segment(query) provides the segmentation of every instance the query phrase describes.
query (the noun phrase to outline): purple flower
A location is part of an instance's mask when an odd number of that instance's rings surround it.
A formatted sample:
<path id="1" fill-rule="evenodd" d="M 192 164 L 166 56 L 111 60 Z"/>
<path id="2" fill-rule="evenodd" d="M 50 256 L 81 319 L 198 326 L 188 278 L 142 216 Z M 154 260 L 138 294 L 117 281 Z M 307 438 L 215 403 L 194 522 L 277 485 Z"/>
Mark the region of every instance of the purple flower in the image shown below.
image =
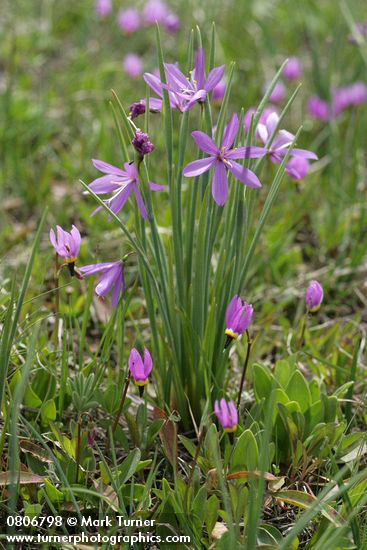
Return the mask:
<path id="1" fill-rule="evenodd" d="M 228 187 L 227 171 L 229 170 L 240 182 L 250 187 L 255 188 L 261 187 L 261 183 L 255 174 L 249 169 L 237 163 L 234 159 L 253 158 L 258 158 L 264 156 L 268 151 L 263 148 L 250 146 L 231 149 L 239 128 L 239 123 L 237 115 L 233 114 L 231 120 L 225 129 L 220 147 L 206 134 L 200 131 L 194 131 L 192 135 L 198 147 L 211 156 L 189 163 L 183 170 L 184 177 L 195 177 L 213 168 L 214 172 L 212 184 L 212 194 L 215 201 L 218 205 L 224 205 L 227 199 Z"/>
<path id="2" fill-rule="evenodd" d="M 244 117 L 243 124 L 245 131 L 248 132 L 250 128 L 252 116 L 256 113 L 256 109 L 252 107 L 246 112 Z M 274 113 L 278 114 L 277 110 L 275 107 L 271 106 L 272 107 L 266 107 L 263 112 L 261 116 L 260 115 L 259 123 L 265 124 L 267 119 L 270 115 L 270 114 Z"/>
<path id="3" fill-rule="evenodd" d="M 212 69 L 206 79 L 205 75 L 204 54 L 202 48 L 198 48 L 195 68 L 190 73 L 190 77 L 186 77 L 175 64 L 165 64 L 165 72 L 167 84 L 162 83 L 157 77 L 149 73 L 145 73 L 144 78 L 146 82 L 160 98 L 163 94 L 163 88 L 168 90 L 170 101 L 172 108 L 176 108 L 183 112 L 188 110 L 197 103 L 204 103 L 207 96 L 221 80 L 225 69 L 224 65 Z"/>
<path id="4" fill-rule="evenodd" d="M 179 16 L 173 13 L 169 13 L 164 20 L 164 25 L 167 31 L 173 33 L 175 33 L 179 31 L 181 25 Z"/>
<path id="5" fill-rule="evenodd" d="M 112 292 L 111 303 L 115 309 L 117 306 L 121 290 L 123 291 L 125 287 L 124 274 L 124 265 L 122 261 L 115 262 L 95 264 L 93 264 L 81 267 L 79 270 L 84 277 L 90 276 L 99 273 L 100 277 L 99 282 L 95 289 L 96 294 L 101 297 L 105 297 L 110 292 Z"/>
<path id="6" fill-rule="evenodd" d="M 69 264 L 74 264 L 76 261 L 79 253 L 81 241 L 81 236 L 79 231 L 76 226 L 72 225 L 72 228 L 70 232 L 65 231 L 59 226 L 57 226 L 57 238 L 53 229 L 51 229 L 49 235 L 51 243 L 55 250 L 58 255 L 64 258 L 65 262 Z"/>
<path id="7" fill-rule="evenodd" d="M 140 129 L 137 129 L 135 135 L 134 139 L 132 140 L 132 144 L 138 153 L 141 158 L 150 153 L 154 150 L 154 146 L 150 141 L 149 135 L 140 131 Z"/>
<path id="8" fill-rule="evenodd" d="M 238 414 L 235 406 L 232 400 L 227 403 L 223 397 L 220 401 L 216 400 L 214 404 L 214 412 L 218 420 L 226 433 L 232 433 L 237 430 L 238 420 Z"/>
<path id="9" fill-rule="evenodd" d="M 118 24 L 122 31 L 128 34 L 133 33 L 139 28 L 140 24 L 140 16 L 138 11 L 135 7 L 131 7 L 125 10 L 120 10 L 118 17 Z"/>
<path id="10" fill-rule="evenodd" d="M 144 9 L 143 15 L 144 21 L 147 25 L 153 25 L 157 22 L 158 23 L 164 23 L 164 22 L 169 14 L 169 11 L 167 6 L 163 1 L 159 0 L 149 0 L 146 5 Z"/>
<path id="11" fill-rule="evenodd" d="M 283 75 L 287 80 L 291 81 L 299 79 L 302 74 L 302 67 L 300 61 L 297 57 L 290 57 L 283 71 Z"/>
<path id="12" fill-rule="evenodd" d="M 110 0 L 96 0 L 95 5 L 95 10 L 96 14 L 102 18 L 106 17 L 111 13 L 112 9 L 112 1 Z"/>
<path id="13" fill-rule="evenodd" d="M 356 82 L 348 86 L 333 89 L 332 94 L 332 112 L 334 116 L 338 116 L 342 111 L 351 106 L 356 106 L 366 102 L 367 98 L 367 87 L 364 83 L 360 82 Z"/>
<path id="14" fill-rule="evenodd" d="M 113 196 L 109 199 L 104 201 L 112 211 L 116 214 L 123 208 L 132 192 L 134 193 L 137 204 L 141 214 L 144 219 L 148 219 L 148 214 L 139 190 L 139 180 L 137 171 L 134 163 L 131 164 L 127 162 L 124 165 L 124 170 L 109 164 L 103 161 L 92 159 L 94 165 L 98 170 L 106 175 L 96 179 L 88 187 L 98 195 L 100 194 L 113 193 Z M 164 190 L 164 186 L 149 181 L 150 190 L 155 191 L 159 191 Z M 102 209 L 101 205 L 91 214 L 93 215 Z"/>
<path id="15" fill-rule="evenodd" d="M 131 375 L 136 385 L 140 386 L 144 386 L 148 383 L 148 379 L 153 367 L 153 364 L 151 356 L 147 348 L 144 349 L 144 358 L 143 360 L 140 354 L 135 347 L 131 351 L 128 362 L 128 366 Z"/>
<path id="16" fill-rule="evenodd" d="M 323 300 L 323 289 L 321 285 L 315 280 L 311 282 L 306 291 L 306 298 L 305 298 L 307 310 L 312 313 L 318 311 Z"/>
<path id="17" fill-rule="evenodd" d="M 226 82 L 222 79 L 213 89 L 213 93 L 212 97 L 214 105 L 220 105 L 221 102 L 224 96 L 226 89 Z"/>
<path id="18" fill-rule="evenodd" d="M 280 130 L 269 147 L 268 151 L 271 161 L 275 163 L 281 163 L 283 158 L 287 153 L 290 146 L 296 136 L 285 130 Z M 279 116 L 273 111 L 266 120 L 264 124 L 259 123 L 257 127 L 257 132 L 264 145 L 266 145 L 273 134 L 279 122 Z M 300 157 L 307 159 L 317 160 L 318 157 L 313 152 L 306 150 L 297 148 L 293 148 L 291 152 L 291 157 Z"/>
<path id="19" fill-rule="evenodd" d="M 348 36 L 348 42 L 352 44 L 357 44 L 363 37 L 367 37 L 367 22 L 357 22 L 354 26 L 354 33 Z"/>
<path id="20" fill-rule="evenodd" d="M 253 314 L 253 309 L 252 305 L 245 302 L 239 296 L 235 295 L 227 307 L 226 314 L 226 328 L 225 333 L 227 337 L 227 346 L 231 340 L 237 339 L 239 335 L 246 331 L 251 322 Z"/>
<path id="21" fill-rule="evenodd" d="M 305 178 L 309 171 L 310 164 L 307 159 L 300 156 L 292 156 L 286 165 L 286 172 L 294 181 L 299 181 Z"/>
<path id="22" fill-rule="evenodd" d="M 276 104 L 280 103 L 284 100 L 286 92 L 286 89 L 284 84 L 282 81 L 278 81 L 275 86 L 269 98 L 269 101 Z M 265 89 L 265 93 L 268 89 L 268 85 Z"/>
<path id="23" fill-rule="evenodd" d="M 312 96 L 309 100 L 307 106 L 308 111 L 312 117 L 313 117 L 326 123 L 330 118 L 330 111 L 328 103 L 317 96 Z"/>
<path id="24" fill-rule="evenodd" d="M 145 113 L 146 111 L 146 99 L 142 99 L 134 103 L 129 106 L 129 115 L 132 120 Z M 149 98 L 149 112 L 156 113 L 162 110 L 162 100 L 155 98 Z"/>
<path id="25" fill-rule="evenodd" d="M 123 61 L 123 67 L 127 75 L 132 78 L 137 78 L 141 75 L 142 71 L 142 63 L 141 59 L 138 55 L 133 53 L 128 53 L 125 57 Z"/>

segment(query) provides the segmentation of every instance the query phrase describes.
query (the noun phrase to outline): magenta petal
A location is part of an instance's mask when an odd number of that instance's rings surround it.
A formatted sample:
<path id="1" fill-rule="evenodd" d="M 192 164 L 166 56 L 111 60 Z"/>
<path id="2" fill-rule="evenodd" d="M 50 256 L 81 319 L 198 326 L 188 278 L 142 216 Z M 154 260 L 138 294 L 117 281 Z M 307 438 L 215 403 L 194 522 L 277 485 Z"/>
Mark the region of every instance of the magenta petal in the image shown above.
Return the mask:
<path id="1" fill-rule="evenodd" d="M 153 182 L 148 182 L 148 183 L 150 190 L 155 191 L 163 191 L 165 190 L 165 186 L 164 185 L 160 185 Z"/>
<path id="2" fill-rule="evenodd" d="M 186 177 L 194 177 L 199 175 L 209 170 L 213 166 L 216 161 L 215 157 L 209 157 L 197 160 L 190 163 L 184 168 L 182 173 Z"/>
<path id="3" fill-rule="evenodd" d="M 237 310 L 242 304 L 241 303 L 241 299 L 237 296 L 239 295 L 235 295 L 230 302 L 227 307 L 226 312 L 226 328 L 233 328 L 233 319 Z"/>
<path id="4" fill-rule="evenodd" d="M 215 143 L 208 135 L 203 132 L 199 131 L 195 131 L 191 134 L 197 145 L 201 150 L 211 155 L 216 156 L 219 151 L 219 149 Z"/>
<path id="5" fill-rule="evenodd" d="M 158 96 L 162 97 L 162 84 L 158 78 L 154 75 L 149 73 L 144 73 L 143 77 L 145 82 L 146 82 L 150 87 Z"/>
<path id="6" fill-rule="evenodd" d="M 207 92 L 212 91 L 215 86 L 220 82 L 224 74 L 225 69 L 225 65 L 221 65 L 223 66 L 217 67 L 215 68 L 210 71 L 204 87 Z"/>
<path id="7" fill-rule="evenodd" d="M 111 304 L 113 308 L 116 308 L 118 304 L 121 289 L 123 285 L 123 273 L 121 272 L 116 279 L 116 281 L 112 291 L 111 298 Z"/>
<path id="8" fill-rule="evenodd" d="M 164 65 L 168 84 L 175 88 L 180 88 L 187 89 L 190 84 L 183 73 L 179 69 L 175 64 L 166 64 Z"/>
<path id="9" fill-rule="evenodd" d="M 297 156 L 305 159 L 314 160 L 318 160 L 318 156 L 314 153 L 310 151 L 302 149 L 294 148 L 291 153 L 292 156 Z"/>
<path id="10" fill-rule="evenodd" d="M 239 121 L 237 116 L 234 112 L 230 121 L 226 127 L 224 133 L 222 141 L 222 147 L 225 147 L 230 148 L 232 145 L 234 141 L 238 131 L 239 127 Z"/>
<path id="11" fill-rule="evenodd" d="M 144 368 L 142 359 L 138 351 L 134 347 L 131 351 L 128 362 L 128 366 L 131 374 L 135 381 L 141 381 L 145 380 Z"/>
<path id="12" fill-rule="evenodd" d="M 127 201 L 132 191 L 132 184 L 129 184 L 119 192 L 111 199 L 110 204 L 110 210 L 116 214 L 123 208 Z"/>
<path id="13" fill-rule="evenodd" d="M 148 378 L 151 372 L 153 367 L 153 363 L 152 358 L 148 349 L 146 347 L 144 350 L 144 373 L 146 378 Z"/>
<path id="14" fill-rule="evenodd" d="M 257 188 L 261 187 L 261 183 L 257 177 L 252 171 L 247 168 L 242 166 L 236 162 L 231 160 L 231 161 L 227 163 L 227 167 L 232 173 L 235 177 L 237 179 L 242 183 L 248 186 L 253 188 Z"/>
<path id="15" fill-rule="evenodd" d="M 225 153 L 225 157 L 231 159 L 254 158 L 260 158 L 264 156 L 268 153 L 267 149 L 265 148 L 254 146 L 246 146 L 244 147 L 240 147 L 229 151 Z"/>
<path id="16" fill-rule="evenodd" d="M 57 245 L 55 233 L 53 229 L 51 229 L 49 235 L 51 243 L 55 249 L 57 249 Z"/>
<path id="17" fill-rule="evenodd" d="M 144 219 L 148 219 L 148 213 L 147 211 L 141 195 L 139 190 L 135 185 L 134 190 L 134 192 L 136 200 L 139 210 L 141 214 Z"/>
<path id="18" fill-rule="evenodd" d="M 199 102 L 203 103 L 206 99 L 207 93 L 204 89 L 201 89 L 197 91 L 185 105 L 182 110 L 184 112 L 190 109 L 195 103 Z"/>
<path id="19" fill-rule="evenodd" d="M 203 49 L 199 47 L 196 58 L 195 73 L 195 79 L 197 83 L 197 89 L 201 89 L 204 88 L 205 73 L 204 60 L 204 56 Z"/>
<path id="20" fill-rule="evenodd" d="M 78 270 L 82 272 L 84 276 L 88 276 L 103 272 L 113 267 L 115 263 L 116 262 L 111 262 L 107 263 L 91 264 L 89 265 L 80 267 Z"/>
<path id="21" fill-rule="evenodd" d="M 102 194 L 112 192 L 119 188 L 119 184 L 115 183 L 119 178 L 115 176 L 111 175 L 106 175 L 101 177 L 94 180 L 89 186 L 92 191 L 97 194 Z"/>
<path id="22" fill-rule="evenodd" d="M 125 176 L 125 174 L 123 170 L 110 164 L 103 161 L 102 160 L 92 159 L 92 162 L 96 169 L 103 173 L 116 175 L 121 176 Z"/>
<path id="23" fill-rule="evenodd" d="M 228 181 L 225 167 L 223 162 L 217 162 L 214 172 L 212 186 L 212 194 L 215 201 L 218 205 L 223 206 L 227 200 L 228 190 Z"/>

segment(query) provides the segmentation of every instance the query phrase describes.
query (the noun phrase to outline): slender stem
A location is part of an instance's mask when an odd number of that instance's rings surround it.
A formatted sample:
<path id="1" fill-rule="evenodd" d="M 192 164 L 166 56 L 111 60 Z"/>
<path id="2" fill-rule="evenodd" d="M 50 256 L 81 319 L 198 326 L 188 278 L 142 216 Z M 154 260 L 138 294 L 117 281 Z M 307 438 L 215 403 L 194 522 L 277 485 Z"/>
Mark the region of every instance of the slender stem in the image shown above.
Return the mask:
<path id="1" fill-rule="evenodd" d="M 238 396 L 237 405 L 237 410 L 239 413 L 241 401 L 243 388 L 247 369 L 249 360 L 252 342 L 249 334 L 248 330 L 246 330 L 247 342 L 247 349 L 246 356 L 243 368 Z"/>
<path id="2" fill-rule="evenodd" d="M 198 441 L 198 443 L 193 460 L 191 466 L 189 477 L 186 488 L 184 498 L 184 510 L 188 511 L 187 510 L 188 500 L 188 495 L 190 487 L 192 483 L 194 473 L 201 447 L 204 438 L 205 432 L 205 428 L 204 426 L 199 434 Z"/>
<path id="3" fill-rule="evenodd" d="M 55 271 L 54 275 L 55 289 L 55 317 L 54 336 L 53 334 L 54 338 L 55 345 L 57 345 L 58 341 L 59 325 L 59 313 L 60 299 L 59 276 L 59 270 L 58 255 L 56 252 L 55 257 Z"/>
<path id="4" fill-rule="evenodd" d="M 125 380 L 125 385 L 120 404 L 118 411 L 116 415 L 112 429 L 112 434 L 114 434 L 117 428 L 119 421 L 123 408 L 125 401 L 128 389 L 130 382 L 130 375 L 128 374 Z"/>
<path id="5" fill-rule="evenodd" d="M 77 424 L 77 436 L 76 457 L 76 478 L 75 483 L 78 483 L 79 473 L 80 460 L 81 434 L 81 417 L 79 414 Z"/>
<path id="6" fill-rule="evenodd" d="M 302 324 L 301 333 L 297 343 L 297 351 L 299 351 L 302 347 L 304 343 L 304 338 L 305 332 L 307 325 L 308 314 L 306 313 L 302 318 Z"/>

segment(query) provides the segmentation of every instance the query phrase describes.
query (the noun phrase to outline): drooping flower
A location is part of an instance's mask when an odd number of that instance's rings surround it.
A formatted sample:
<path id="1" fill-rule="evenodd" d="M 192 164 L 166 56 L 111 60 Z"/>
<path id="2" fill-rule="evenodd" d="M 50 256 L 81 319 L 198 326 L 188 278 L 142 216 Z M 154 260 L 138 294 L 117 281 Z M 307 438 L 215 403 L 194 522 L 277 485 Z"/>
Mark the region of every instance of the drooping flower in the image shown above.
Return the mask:
<path id="1" fill-rule="evenodd" d="M 138 153 L 141 158 L 150 153 L 154 150 L 154 146 L 151 142 L 148 134 L 142 132 L 138 128 L 135 133 L 135 137 L 132 141 L 132 144 Z"/>
<path id="2" fill-rule="evenodd" d="M 96 0 L 95 5 L 95 11 L 98 16 L 102 18 L 106 17 L 111 13 L 112 9 L 112 1 L 110 0 Z"/>
<path id="3" fill-rule="evenodd" d="M 286 89 L 284 84 L 282 81 L 278 81 L 275 85 L 275 86 L 269 98 L 269 101 L 276 104 L 280 103 L 284 100 L 286 93 Z M 263 92 L 267 92 L 268 88 L 268 86 L 266 86 Z"/>
<path id="4" fill-rule="evenodd" d="M 291 81 L 299 79 L 302 74 L 302 66 L 299 59 L 296 57 L 290 57 L 286 65 L 283 70 L 283 75 L 287 80 Z"/>
<path id="5" fill-rule="evenodd" d="M 288 175 L 295 181 L 299 181 L 305 178 L 309 171 L 310 165 L 309 161 L 307 159 L 300 156 L 292 156 L 286 165 L 286 169 L 285 170 Z"/>
<path id="6" fill-rule="evenodd" d="M 74 276 L 74 266 L 79 253 L 81 241 L 81 236 L 79 231 L 76 226 L 72 225 L 72 228 L 70 232 L 65 231 L 59 226 L 57 226 L 57 236 L 52 228 L 49 235 L 51 243 L 58 255 L 62 257 L 69 266 L 70 274 Z"/>
<path id="7" fill-rule="evenodd" d="M 231 341 L 237 339 L 242 333 L 246 331 L 251 322 L 253 314 L 253 309 L 252 305 L 247 303 L 237 295 L 235 295 L 227 306 L 226 315 L 226 326 L 225 333 L 227 337 L 226 348 Z"/>
<path id="8" fill-rule="evenodd" d="M 234 114 L 225 129 L 220 147 L 206 134 L 200 131 L 194 131 L 192 134 L 197 146 L 203 151 L 211 156 L 189 163 L 183 170 L 184 177 L 195 177 L 213 168 L 214 172 L 212 184 L 212 194 L 215 201 L 218 205 L 224 205 L 227 199 L 228 189 L 227 169 L 242 183 L 250 187 L 255 188 L 261 187 L 261 183 L 255 174 L 249 169 L 237 163 L 234 159 L 257 158 L 264 156 L 268 151 L 263 148 L 250 146 L 231 149 L 239 128 L 239 121 L 237 115 Z"/>
<path id="9" fill-rule="evenodd" d="M 287 153 L 290 146 L 296 136 L 285 130 L 280 130 L 273 140 L 268 150 L 270 158 L 274 163 L 281 163 L 283 158 Z M 268 117 L 264 123 L 259 123 L 257 127 L 257 133 L 265 146 L 277 127 L 279 120 L 279 116 L 273 111 Z M 291 152 L 291 157 L 301 157 L 304 159 L 317 160 L 318 158 L 316 154 L 307 150 L 297 148 L 293 148 Z"/>
<path id="10" fill-rule="evenodd" d="M 159 78 L 149 73 L 145 73 L 144 79 L 147 83 L 158 96 L 162 97 L 163 93 L 163 89 L 167 89 L 169 93 L 170 101 L 172 108 L 176 108 L 183 112 L 188 110 L 196 104 L 205 102 L 206 97 L 221 80 L 224 74 L 225 67 L 224 65 L 212 69 L 209 73 L 207 79 L 205 76 L 204 54 L 202 48 L 198 48 L 195 67 L 190 73 L 190 77 L 186 77 L 175 64 L 166 64 L 164 65 L 167 84 L 162 83 Z"/>
<path id="11" fill-rule="evenodd" d="M 134 33 L 140 26 L 140 15 L 138 9 L 131 7 L 120 11 L 117 18 L 118 24 L 122 31 L 128 34 Z"/>
<path id="12" fill-rule="evenodd" d="M 144 386 L 148 383 L 148 379 L 153 367 L 152 359 L 148 349 L 144 347 L 144 358 L 143 360 L 140 354 L 135 347 L 131 351 L 128 362 L 129 371 L 136 385 L 140 386 Z"/>
<path id="13" fill-rule="evenodd" d="M 120 292 L 124 290 L 125 286 L 124 273 L 124 264 L 122 260 L 115 262 L 92 264 L 78 268 L 83 277 L 91 276 L 96 274 L 100 274 L 100 278 L 95 290 L 96 294 L 101 297 L 105 297 L 110 292 L 112 293 L 111 298 L 111 303 L 114 308 L 116 308 L 119 300 Z"/>
<path id="14" fill-rule="evenodd" d="M 309 100 L 307 106 L 308 111 L 312 117 L 322 121 L 327 122 L 330 118 L 330 109 L 328 103 L 317 96 L 312 96 Z"/>
<path id="15" fill-rule="evenodd" d="M 308 287 L 306 291 L 306 296 L 305 298 L 307 310 L 312 313 L 317 312 L 320 308 L 320 306 L 323 300 L 323 289 L 319 282 L 315 280 L 313 280 Z"/>
<path id="16" fill-rule="evenodd" d="M 146 110 L 146 99 L 142 99 L 134 103 L 129 106 L 129 115 L 132 120 L 143 114 L 145 114 Z M 161 111 L 162 107 L 162 100 L 155 98 L 149 98 L 149 111 L 152 113 L 156 113 Z"/>
<path id="17" fill-rule="evenodd" d="M 228 401 L 228 404 L 224 398 L 223 397 L 220 401 L 216 400 L 214 404 L 214 412 L 218 420 L 226 433 L 233 433 L 237 430 L 238 424 L 238 414 L 235 406 L 232 400 Z"/>
<path id="18" fill-rule="evenodd" d="M 135 197 L 137 204 L 141 214 L 144 219 L 148 219 L 148 213 L 144 204 L 139 188 L 140 184 L 137 171 L 134 163 L 131 164 L 127 162 L 124 165 L 124 170 L 102 161 L 92 159 L 94 165 L 98 170 L 106 175 L 96 179 L 88 187 L 98 195 L 102 194 L 113 193 L 112 197 L 104 201 L 115 214 L 116 214 L 123 208 L 132 192 Z M 159 191 L 164 190 L 164 186 L 149 181 L 150 190 L 155 191 Z M 98 207 L 92 215 L 101 210 L 102 207 Z"/>
<path id="19" fill-rule="evenodd" d="M 143 12 L 143 16 L 144 22 L 148 25 L 153 25 L 156 23 L 164 23 L 166 19 L 170 12 L 165 2 L 161 0 L 148 0 Z"/>
<path id="20" fill-rule="evenodd" d="M 169 13 L 164 20 L 164 25 L 167 31 L 173 33 L 175 33 L 179 31 L 181 24 L 180 19 L 178 15 L 174 13 Z"/>
<path id="21" fill-rule="evenodd" d="M 142 62 L 140 57 L 136 54 L 132 53 L 128 53 L 124 58 L 123 63 L 123 67 L 127 75 L 132 78 L 138 78 L 142 73 Z"/>

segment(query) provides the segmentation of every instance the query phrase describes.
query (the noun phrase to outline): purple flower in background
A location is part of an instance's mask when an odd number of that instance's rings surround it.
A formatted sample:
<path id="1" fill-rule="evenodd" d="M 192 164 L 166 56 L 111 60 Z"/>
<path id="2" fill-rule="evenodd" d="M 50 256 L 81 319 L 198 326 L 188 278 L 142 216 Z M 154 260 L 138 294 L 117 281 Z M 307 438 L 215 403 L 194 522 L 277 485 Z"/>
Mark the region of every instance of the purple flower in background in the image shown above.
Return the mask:
<path id="1" fill-rule="evenodd" d="M 316 312 L 318 311 L 323 300 L 323 289 L 321 285 L 315 280 L 313 280 L 308 287 L 306 291 L 306 296 L 305 298 L 307 310 L 312 313 Z"/>
<path id="2" fill-rule="evenodd" d="M 59 226 L 57 226 L 57 236 L 52 228 L 49 235 L 51 243 L 55 250 L 58 255 L 63 258 L 67 264 L 75 264 L 79 253 L 81 241 L 81 236 L 79 231 L 76 226 L 72 225 L 72 228 L 70 232 L 65 231 Z"/>
<path id="3" fill-rule="evenodd" d="M 367 101 L 367 87 L 364 83 L 360 82 L 356 82 L 351 85 L 339 88 L 332 89 L 332 112 L 334 116 L 338 116 L 342 111 L 351 106 L 357 106 Z"/>
<path id="4" fill-rule="evenodd" d="M 214 172 L 212 184 L 212 194 L 215 201 L 218 205 L 224 205 L 227 199 L 228 188 L 227 169 L 242 183 L 250 187 L 255 188 L 261 187 L 261 183 L 255 174 L 249 169 L 237 163 L 234 159 L 253 158 L 258 158 L 264 156 L 268 151 L 263 148 L 250 146 L 231 149 L 239 128 L 239 121 L 237 115 L 234 114 L 225 129 L 220 147 L 206 134 L 200 131 L 194 131 L 192 135 L 198 147 L 211 156 L 189 163 L 183 170 L 184 177 L 195 177 L 213 168 Z"/>
<path id="5" fill-rule="evenodd" d="M 296 136 L 285 130 L 280 130 L 269 147 L 268 151 L 271 161 L 275 163 L 281 163 L 283 158 L 287 153 L 290 146 Z M 264 145 L 266 145 L 273 134 L 278 124 L 279 120 L 278 114 L 274 112 L 269 115 L 264 124 L 259 123 L 257 127 L 257 132 Z M 303 149 L 293 148 L 291 154 L 292 158 L 294 156 L 301 157 L 305 159 L 317 160 L 318 157 L 313 152 Z"/>
<path id="6" fill-rule="evenodd" d="M 269 101 L 276 104 L 280 103 L 284 100 L 286 92 L 286 89 L 284 84 L 282 81 L 278 81 L 275 86 L 269 98 Z M 265 89 L 265 93 L 268 89 L 268 85 Z"/>
<path id="7" fill-rule="evenodd" d="M 96 294 L 101 297 L 105 297 L 108 293 L 112 292 L 111 303 L 115 309 L 117 306 L 121 290 L 123 291 L 125 287 L 124 272 L 124 265 L 122 261 L 115 262 L 95 264 L 93 264 L 81 267 L 78 271 L 85 277 L 100 274 L 100 278 L 95 290 Z"/>
<path id="8" fill-rule="evenodd" d="M 367 22 L 357 22 L 354 26 L 354 30 L 353 34 L 349 35 L 348 38 L 348 42 L 352 44 L 356 44 L 361 40 L 362 40 L 367 37 Z"/>
<path id="9" fill-rule="evenodd" d="M 148 0 L 143 13 L 144 22 L 149 25 L 152 25 L 156 23 L 164 23 L 164 22 L 169 14 L 170 13 L 167 6 L 163 1 L 159 0 Z"/>
<path id="10" fill-rule="evenodd" d="M 140 129 L 137 129 L 135 135 L 134 139 L 132 140 L 132 144 L 138 153 L 141 158 L 150 153 L 154 150 L 154 146 L 150 141 L 149 135 L 140 131 Z"/>
<path id="11" fill-rule="evenodd" d="M 138 78 L 142 73 L 142 63 L 141 59 L 138 55 L 133 53 L 128 53 L 125 57 L 123 61 L 123 67 L 127 75 L 132 78 Z"/>
<path id="12" fill-rule="evenodd" d="M 287 80 L 291 81 L 299 79 L 302 74 L 303 70 L 302 71 L 302 66 L 299 59 L 296 57 L 290 57 L 283 71 L 283 75 Z"/>
<path id="13" fill-rule="evenodd" d="M 247 112 L 246 112 L 244 117 L 243 124 L 245 131 L 248 132 L 250 128 L 251 122 L 251 120 L 253 116 L 256 112 L 256 108 L 251 107 Z M 259 123 L 265 124 L 268 117 L 273 113 L 274 113 L 278 114 L 276 108 L 272 106 L 270 107 L 266 107 L 263 112 L 261 116 L 260 115 Z"/>
<path id="14" fill-rule="evenodd" d="M 146 99 L 142 99 L 134 103 L 129 106 L 129 115 L 132 120 L 143 114 L 145 114 L 146 110 Z M 162 107 L 162 100 L 155 98 L 149 98 L 149 111 L 152 113 L 156 113 L 161 111 Z"/>
<path id="15" fill-rule="evenodd" d="M 221 80 L 225 69 L 224 65 L 212 69 L 209 73 L 207 79 L 205 76 L 204 55 L 203 51 L 200 47 L 197 53 L 195 68 L 190 73 L 190 77 L 187 78 L 179 69 L 177 65 L 173 64 L 165 64 L 165 72 L 167 84 L 162 83 L 159 78 L 149 73 L 145 73 L 144 78 L 146 82 L 159 97 L 162 97 L 164 88 L 168 90 L 172 108 L 176 108 L 183 112 L 189 109 L 197 103 L 201 103 L 205 102 L 207 94 L 212 91 Z"/>
<path id="16" fill-rule="evenodd" d="M 226 89 L 226 82 L 222 79 L 213 89 L 212 99 L 214 104 L 219 106 L 224 96 Z"/>
<path id="17" fill-rule="evenodd" d="M 106 17 L 111 13 L 112 9 L 112 1 L 110 0 L 96 0 L 95 5 L 95 10 L 96 14 L 102 18 Z"/>
<path id="18" fill-rule="evenodd" d="M 324 122 L 328 121 L 330 118 L 330 111 L 328 103 L 317 96 L 312 96 L 309 100 L 307 106 L 308 111 L 311 116 L 315 118 Z"/>
<path id="19" fill-rule="evenodd" d="M 300 156 L 292 156 L 286 165 L 286 169 L 285 170 L 288 175 L 295 181 L 299 181 L 305 178 L 309 171 L 310 165 L 307 159 Z"/>
<path id="20" fill-rule="evenodd" d="M 181 25 L 179 16 L 173 13 L 169 13 L 164 20 L 164 25 L 167 31 L 173 33 L 175 33 L 179 31 Z"/>
<path id="21" fill-rule="evenodd" d="M 128 34 L 133 33 L 140 27 L 140 16 L 138 11 L 135 7 L 131 7 L 124 10 L 120 10 L 117 18 L 118 24 L 122 31 Z"/>
<path id="22" fill-rule="evenodd" d="M 227 307 L 226 314 L 226 328 L 225 333 L 227 337 L 227 341 L 225 347 L 227 347 L 232 340 L 236 340 L 242 333 L 246 331 L 251 322 L 253 314 L 253 309 L 252 305 L 245 302 L 237 295 L 235 295 Z"/>
<path id="23" fill-rule="evenodd" d="M 223 428 L 225 432 L 229 433 L 233 433 L 237 430 L 238 420 L 238 414 L 236 408 L 234 404 L 231 400 L 227 403 L 223 397 L 220 401 L 216 400 L 214 404 L 214 412 L 219 422 Z"/>
<path id="24" fill-rule="evenodd" d="M 139 190 L 139 180 L 137 171 L 134 163 L 131 164 L 127 162 L 124 165 L 124 170 L 100 160 L 92 160 L 95 167 L 105 175 L 94 180 L 88 187 L 97 195 L 102 194 L 113 193 L 111 198 L 104 201 L 112 211 L 116 214 L 123 208 L 132 192 L 134 193 L 137 204 L 141 214 L 144 219 L 148 219 L 148 214 Z M 152 191 L 159 191 L 164 190 L 164 186 L 149 182 L 149 186 Z M 101 206 L 94 211 L 92 215 L 101 210 Z"/>
<path id="25" fill-rule="evenodd" d="M 152 359 L 148 349 L 146 347 L 144 350 L 144 358 L 143 360 L 140 354 L 135 347 L 131 351 L 128 362 L 128 367 L 131 375 L 136 385 L 140 386 L 144 386 L 148 383 L 148 379 L 153 367 Z"/>

